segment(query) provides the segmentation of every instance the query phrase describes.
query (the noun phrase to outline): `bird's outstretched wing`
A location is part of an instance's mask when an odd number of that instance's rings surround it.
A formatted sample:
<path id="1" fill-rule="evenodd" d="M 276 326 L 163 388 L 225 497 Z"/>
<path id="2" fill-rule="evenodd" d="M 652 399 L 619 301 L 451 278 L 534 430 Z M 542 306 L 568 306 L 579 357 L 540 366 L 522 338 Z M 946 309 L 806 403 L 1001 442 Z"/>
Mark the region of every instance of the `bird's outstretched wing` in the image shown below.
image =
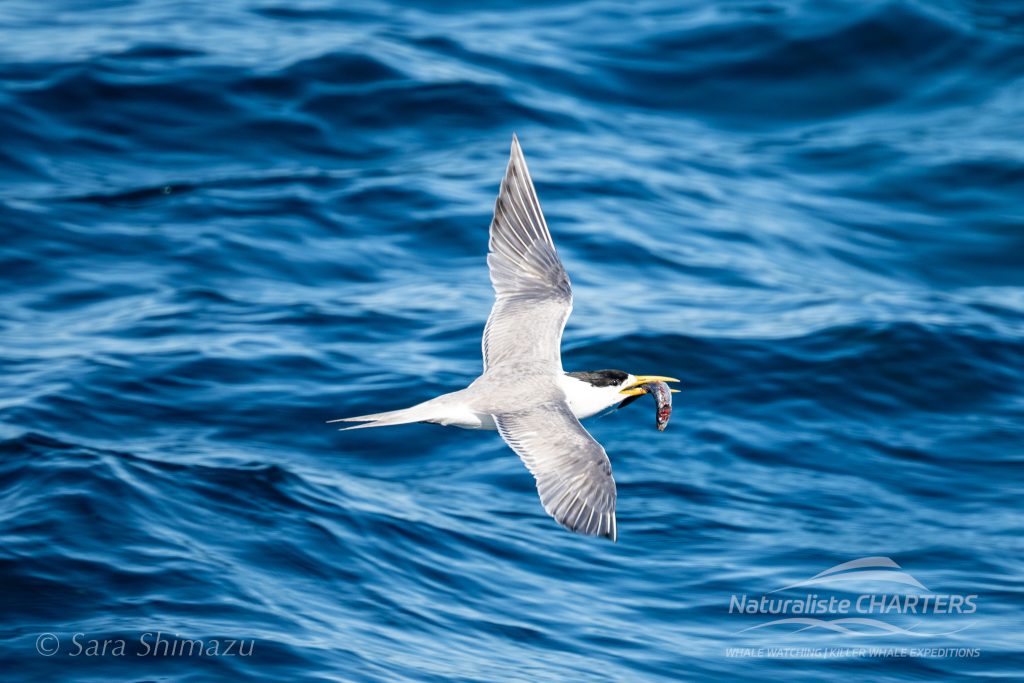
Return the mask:
<path id="1" fill-rule="evenodd" d="M 560 524 L 575 532 L 618 540 L 615 515 L 616 491 L 609 460 L 604 449 L 584 428 L 564 401 L 552 401 L 514 412 L 494 415 L 495 423 L 502 438 L 519 455 L 535 478 L 540 499 L 546 511 Z"/>
<path id="2" fill-rule="evenodd" d="M 561 372 L 560 348 L 562 332 L 572 308 L 572 292 L 568 276 L 558 256 L 545 220 L 517 138 L 513 136 L 510 159 L 499 193 L 490 230 L 488 264 L 496 298 L 484 331 L 482 346 L 485 370 L 505 362 L 528 362 L 553 366 L 552 371 Z"/>

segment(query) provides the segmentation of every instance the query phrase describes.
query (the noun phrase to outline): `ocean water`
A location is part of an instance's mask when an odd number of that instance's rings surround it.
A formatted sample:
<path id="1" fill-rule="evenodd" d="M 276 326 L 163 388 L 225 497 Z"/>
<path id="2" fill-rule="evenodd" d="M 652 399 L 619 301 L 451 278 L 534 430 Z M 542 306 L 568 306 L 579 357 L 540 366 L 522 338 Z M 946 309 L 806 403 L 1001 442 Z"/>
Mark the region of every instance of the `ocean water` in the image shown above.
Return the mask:
<path id="1" fill-rule="evenodd" d="M 1024 11 L 1019 4 L 972 0 L 833 2 L 662 0 L 547 3 L 75 0 L 8 0 L 0 5 L 0 663 L 5 681 L 402 681 L 937 680 L 1024 677 Z M 402 407 L 463 386 L 481 371 L 479 339 L 492 299 L 484 258 L 490 215 L 514 130 L 519 135 L 577 300 L 563 343 L 567 370 L 613 368 L 681 377 L 672 424 L 658 434 L 650 400 L 586 423 L 611 456 L 619 494 L 617 544 L 565 533 L 543 513 L 528 472 L 496 434 L 419 425 L 344 433 L 326 419 Z M 773 613 L 739 614 L 740 599 L 958 595 L 976 609 L 853 613 L 832 606 L 803 623 Z M 184 652 L 183 640 L 202 640 L 204 653 Z"/>

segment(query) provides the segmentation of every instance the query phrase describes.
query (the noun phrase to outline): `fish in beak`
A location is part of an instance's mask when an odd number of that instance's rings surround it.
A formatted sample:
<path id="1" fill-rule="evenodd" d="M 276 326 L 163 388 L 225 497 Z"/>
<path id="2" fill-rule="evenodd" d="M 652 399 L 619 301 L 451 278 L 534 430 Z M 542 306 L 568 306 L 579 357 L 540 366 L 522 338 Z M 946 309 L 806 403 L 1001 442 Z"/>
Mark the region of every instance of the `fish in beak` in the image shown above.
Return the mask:
<path id="1" fill-rule="evenodd" d="M 636 400 L 641 396 L 650 393 L 656 400 L 656 428 L 660 431 L 664 431 L 670 418 L 672 410 L 672 404 L 671 393 L 678 393 L 678 390 L 670 389 L 666 381 L 678 382 L 679 380 L 673 378 L 658 376 L 637 376 L 636 381 L 623 388 L 620 392 L 628 397 L 618 406 L 621 408 Z"/>

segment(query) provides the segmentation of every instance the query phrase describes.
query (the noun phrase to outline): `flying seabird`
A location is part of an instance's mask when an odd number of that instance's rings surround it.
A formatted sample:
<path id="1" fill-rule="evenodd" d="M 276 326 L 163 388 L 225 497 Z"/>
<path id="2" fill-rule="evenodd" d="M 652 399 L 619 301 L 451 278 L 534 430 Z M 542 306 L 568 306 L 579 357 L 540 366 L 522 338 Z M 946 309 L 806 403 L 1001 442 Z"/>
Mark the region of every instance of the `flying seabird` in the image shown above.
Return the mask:
<path id="1" fill-rule="evenodd" d="M 517 137 L 513 135 L 510 158 L 495 206 L 490 229 L 488 265 L 496 298 L 482 336 L 484 371 L 470 386 L 403 409 L 331 421 L 363 422 L 346 430 L 426 422 L 472 429 L 496 429 L 534 476 L 543 509 L 559 523 L 574 532 L 617 539 L 615 485 L 606 451 L 579 422 L 649 392 L 646 383 L 678 381 L 671 377 L 636 375 L 617 370 L 564 372 L 559 349 L 563 330 L 572 309 L 573 298 L 569 278 L 559 258 L 544 217 Z"/>

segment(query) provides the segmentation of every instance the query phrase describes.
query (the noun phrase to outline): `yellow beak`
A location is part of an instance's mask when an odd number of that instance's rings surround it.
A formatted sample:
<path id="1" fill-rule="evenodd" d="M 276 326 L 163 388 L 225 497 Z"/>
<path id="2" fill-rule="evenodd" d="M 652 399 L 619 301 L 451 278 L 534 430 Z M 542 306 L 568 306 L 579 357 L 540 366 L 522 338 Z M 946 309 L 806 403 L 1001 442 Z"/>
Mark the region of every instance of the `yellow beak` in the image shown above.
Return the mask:
<path id="1" fill-rule="evenodd" d="M 677 382 L 681 381 L 675 378 L 660 376 L 656 376 L 638 375 L 634 382 L 620 390 L 620 394 L 631 396 L 642 395 L 648 393 L 647 389 L 642 387 L 642 385 L 653 382 Z M 679 393 L 676 389 L 669 390 L 674 393 Z"/>

